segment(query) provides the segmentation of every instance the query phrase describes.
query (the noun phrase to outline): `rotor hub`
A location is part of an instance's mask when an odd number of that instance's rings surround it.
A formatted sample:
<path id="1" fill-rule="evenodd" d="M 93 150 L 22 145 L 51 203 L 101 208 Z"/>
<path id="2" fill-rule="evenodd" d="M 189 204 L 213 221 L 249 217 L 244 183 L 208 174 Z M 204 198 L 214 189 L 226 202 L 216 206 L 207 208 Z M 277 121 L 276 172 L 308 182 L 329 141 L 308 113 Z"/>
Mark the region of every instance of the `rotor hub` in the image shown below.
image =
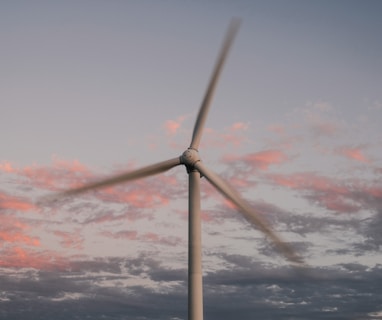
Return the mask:
<path id="1" fill-rule="evenodd" d="M 181 162 L 188 167 L 192 167 L 194 166 L 196 162 L 200 161 L 200 159 L 198 151 L 194 149 L 190 148 L 188 148 L 181 156 Z"/>

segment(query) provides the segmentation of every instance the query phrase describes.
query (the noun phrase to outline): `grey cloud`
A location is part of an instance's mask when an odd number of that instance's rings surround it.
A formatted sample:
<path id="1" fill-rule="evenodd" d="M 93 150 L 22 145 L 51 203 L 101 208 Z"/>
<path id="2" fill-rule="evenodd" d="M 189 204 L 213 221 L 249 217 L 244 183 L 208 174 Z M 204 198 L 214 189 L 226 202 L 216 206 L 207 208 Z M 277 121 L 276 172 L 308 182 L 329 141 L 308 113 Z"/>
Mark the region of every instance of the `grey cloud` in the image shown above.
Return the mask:
<path id="1" fill-rule="evenodd" d="M 356 264 L 340 266 L 336 268 L 318 268 L 303 273 L 295 272 L 286 267 L 272 270 L 266 268 L 259 263 L 253 263 L 251 267 L 242 268 L 241 260 L 236 257 L 226 256 L 228 262 L 238 261 L 239 265 L 229 270 L 223 270 L 206 276 L 205 284 L 207 288 L 206 300 L 211 302 L 207 304 L 211 313 L 216 316 L 210 318 L 220 318 L 231 319 L 235 315 L 242 319 L 251 319 L 257 317 L 263 319 L 356 319 L 360 317 L 364 319 L 372 319 L 371 313 L 380 310 L 382 293 L 379 289 L 378 282 L 382 275 L 382 269 L 380 265 L 368 271 L 365 267 Z M 229 308 L 233 305 L 237 305 L 237 309 Z"/>
<path id="2" fill-rule="evenodd" d="M 127 259 L 114 257 L 79 261 L 73 264 L 72 270 L 56 272 L 30 271 L 15 271 L 11 278 L 5 271 L 1 273 L 2 292 L 0 296 L 0 319 L 18 319 L 22 318 L 35 319 L 157 319 L 186 319 L 187 303 L 186 268 L 174 270 L 165 266 L 148 254 L 143 254 L 135 258 Z M 372 313 L 382 310 L 382 292 L 379 285 L 382 277 L 382 264 L 370 269 L 359 264 L 343 264 L 328 268 L 314 268 L 308 272 L 291 269 L 288 265 L 270 268 L 254 259 L 238 255 L 220 254 L 220 258 L 227 262 L 227 269 L 207 273 L 204 278 L 204 299 L 206 319 L 251 319 L 256 318 L 267 319 L 373 319 Z M 135 276 L 145 277 L 156 283 L 155 287 L 142 285 L 125 286 L 123 280 Z M 108 280 L 113 280 L 113 285 L 107 286 L 100 284 Z M 167 285 L 176 282 L 173 286 Z"/>

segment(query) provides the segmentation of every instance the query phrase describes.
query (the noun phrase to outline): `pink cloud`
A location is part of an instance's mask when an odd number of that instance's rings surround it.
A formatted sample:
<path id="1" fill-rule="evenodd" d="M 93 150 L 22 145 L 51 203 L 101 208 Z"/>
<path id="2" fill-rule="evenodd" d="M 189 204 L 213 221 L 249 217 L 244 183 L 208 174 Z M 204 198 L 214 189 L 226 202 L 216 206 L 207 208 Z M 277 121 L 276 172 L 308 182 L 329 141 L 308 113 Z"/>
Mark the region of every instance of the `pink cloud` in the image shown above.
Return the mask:
<path id="1" fill-rule="evenodd" d="M 320 202 L 322 206 L 332 211 L 338 212 L 341 213 L 351 213 L 358 212 L 361 208 L 361 206 L 357 204 L 349 198 L 344 197 L 340 195 L 334 195 L 327 194 L 323 195 L 319 195 L 313 198 L 316 200 Z"/>
<path id="2" fill-rule="evenodd" d="M 302 190 L 306 189 L 310 189 L 318 191 L 332 192 L 338 194 L 344 194 L 348 193 L 348 189 L 335 182 L 336 181 L 323 176 L 319 176 L 313 173 L 308 172 L 306 173 L 298 173 L 289 175 L 277 174 L 271 174 L 267 176 L 278 185 L 285 186 L 294 189 L 298 189 Z"/>
<path id="3" fill-rule="evenodd" d="M 229 131 L 246 131 L 248 128 L 248 123 L 240 122 L 236 122 L 234 123 L 230 126 Z"/>
<path id="4" fill-rule="evenodd" d="M 0 239 L 8 244 L 7 246 L 14 244 L 22 243 L 28 245 L 35 246 L 39 246 L 40 242 L 38 238 L 27 234 L 27 230 L 31 227 L 24 222 L 19 219 L 15 217 L 6 215 L 0 215 Z"/>
<path id="5" fill-rule="evenodd" d="M 228 200 L 225 198 L 223 198 L 223 202 L 224 206 L 225 206 L 232 210 L 237 210 L 237 209 L 236 205 L 229 200 Z"/>
<path id="6" fill-rule="evenodd" d="M 8 173 L 13 173 L 17 171 L 10 162 L 6 161 L 2 163 L 0 163 L 0 171 L 2 171 Z"/>
<path id="7" fill-rule="evenodd" d="M 129 185 L 125 187 L 113 187 L 101 190 L 96 194 L 97 198 L 103 201 L 113 202 L 118 203 L 126 203 L 136 208 L 151 208 L 166 205 L 168 204 L 170 200 L 164 189 L 159 188 L 157 189 L 153 188 L 146 182 L 141 181 Z"/>
<path id="8" fill-rule="evenodd" d="M 56 253 L 51 251 L 44 251 L 28 250 L 22 247 L 14 246 L 16 247 L 7 248 L 1 251 L 0 260 L 0 267 L 11 268 L 32 268 L 42 270 L 65 270 L 70 268 L 70 264 L 68 260 L 60 256 Z"/>
<path id="9" fill-rule="evenodd" d="M 265 150 L 267 151 L 263 151 L 251 154 L 248 154 L 244 159 L 248 164 L 252 164 L 252 166 L 257 167 L 258 167 L 263 170 L 267 170 L 270 165 L 276 164 L 280 164 L 288 160 L 288 157 L 283 152 L 276 150 Z"/>
<path id="10" fill-rule="evenodd" d="M 186 117 L 185 116 L 181 116 L 174 120 L 168 120 L 165 122 L 164 127 L 166 131 L 167 134 L 172 136 L 176 134 L 181 126 Z"/>
<path id="11" fill-rule="evenodd" d="M 174 175 L 159 175 L 152 179 L 145 179 L 128 184 L 99 190 L 94 194 L 99 200 L 120 203 L 127 203 L 137 208 L 151 208 L 153 207 L 167 205 L 172 195 L 176 193 L 178 181 Z M 56 191 L 80 186 L 94 179 L 95 175 L 91 170 L 77 160 L 69 161 L 54 158 L 53 166 L 29 166 L 22 168 L 17 168 L 8 163 L 2 164 L 1 169 L 5 171 L 15 173 L 20 176 L 28 178 L 28 182 L 35 187 L 47 189 Z M 13 197 L 0 193 L 0 205 L 2 208 L 25 211 L 29 210 L 36 209 L 33 204 L 24 199 Z"/>
<path id="12" fill-rule="evenodd" d="M 24 198 L 16 197 L 14 197 L 2 192 L 0 192 L 0 208 L 3 209 L 7 210 L 24 211 L 35 210 L 36 208 L 31 202 Z"/>
<path id="13" fill-rule="evenodd" d="M 168 205 L 172 198 L 177 196 L 182 192 L 182 188 L 179 187 L 179 182 L 175 175 L 166 175 L 162 174 L 154 177 L 139 180 L 109 188 L 101 189 L 94 194 L 99 199 L 103 201 L 128 204 L 133 207 L 138 209 L 153 208 Z"/>
<path id="14" fill-rule="evenodd" d="M 18 168 L 8 162 L 1 164 L 0 170 L 4 172 L 17 174 L 22 177 L 28 178 L 28 182 L 35 187 L 52 190 L 58 190 L 64 188 L 69 188 L 74 187 L 89 179 L 93 176 L 89 169 L 76 160 L 70 161 L 62 160 L 54 157 L 52 166 L 41 166 L 35 165 Z"/>
<path id="15" fill-rule="evenodd" d="M 244 177 L 239 177 L 235 175 L 233 177 L 229 179 L 229 183 L 236 188 L 246 188 L 250 187 L 254 185 L 254 183 L 249 181 L 248 178 Z"/>
<path id="16" fill-rule="evenodd" d="M 375 210 L 379 210 L 378 204 L 382 201 L 382 188 L 379 186 L 371 185 L 355 180 L 340 180 L 318 175 L 314 173 L 306 172 L 287 175 L 281 174 L 270 174 L 266 176 L 273 184 L 300 191 L 302 196 L 314 204 L 339 213 L 355 213 L 362 209 Z"/>
<path id="17" fill-rule="evenodd" d="M 382 199 L 382 187 L 380 186 L 368 186 L 370 187 L 365 187 L 366 193 L 370 194 L 371 195 L 375 198 L 377 198 Z"/>
<path id="18" fill-rule="evenodd" d="M 346 157 L 353 160 L 365 163 L 370 163 L 370 161 L 362 152 L 361 148 L 341 147 L 343 148 L 338 149 L 336 153 L 337 153 Z"/>
<path id="19" fill-rule="evenodd" d="M 225 155 L 223 159 L 224 162 L 229 164 L 233 162 L 244 164 L 248 168 L 255 170 L 259 169 L 264 171 L 268 169 L 270 165 L 281 164 L 287 161 L 288 159 L 287 155 L 283 152 L 278 150 L 265 150 L 259 152 L 247 154 L 243 156 L 238 157 L 234 155 Z"/>
<path id="20" fill-rule="evenodd" d="M 87 180 L 93 176 L 93 175 L 89 169 L 76 160 L 68 161 L 54 158 L 53 167 L 46 167 L 32 166 L 26 167 L 19 171 L 19 174 L 29 178 L 32 184 L 42 188 L 54 190 L 65 188 L 71 188 L 79 186 L 82 182 Z"/>

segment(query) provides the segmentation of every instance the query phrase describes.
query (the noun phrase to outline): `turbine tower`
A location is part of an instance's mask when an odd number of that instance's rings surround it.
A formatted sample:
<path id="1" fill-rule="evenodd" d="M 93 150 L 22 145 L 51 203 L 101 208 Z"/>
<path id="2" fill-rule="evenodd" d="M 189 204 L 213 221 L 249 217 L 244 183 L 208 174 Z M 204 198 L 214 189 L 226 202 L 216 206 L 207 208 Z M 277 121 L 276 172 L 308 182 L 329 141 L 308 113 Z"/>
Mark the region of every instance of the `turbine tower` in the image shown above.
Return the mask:
<path id="1" fill-rule="evenodd" d="M 188 320 L 203 320 L 203 315 L 202 264 L 201 225 L 200 184 L 201 176 L 206 179 L 227 199 L 232 202 L 246 219 L 253 225 L 262 231 L 277 247 L 282 254 L 291 262 L 297 265 L 303 265 L 302 260 L 288 244 L 283 241 L 257 211 L 234 190 L 226 181 L 206 167 L 200 159 L 198 151 L 205 123 L 217 82 L 227 55 L 240 25 L 240 19 L 232 19 L 230 24 L 203 100 L 196 120 L 190 145 L 181 156 L 109 178 L 77 188 L 64 191 L 52 197 L 48 197 L 48 202 L 59 198 L 77 195 L 85 192 L 158 174 L 182 164 L 186 167 L 189 179 L 189 189 L 188 210 L 189 214 L 188 257 Z"/>

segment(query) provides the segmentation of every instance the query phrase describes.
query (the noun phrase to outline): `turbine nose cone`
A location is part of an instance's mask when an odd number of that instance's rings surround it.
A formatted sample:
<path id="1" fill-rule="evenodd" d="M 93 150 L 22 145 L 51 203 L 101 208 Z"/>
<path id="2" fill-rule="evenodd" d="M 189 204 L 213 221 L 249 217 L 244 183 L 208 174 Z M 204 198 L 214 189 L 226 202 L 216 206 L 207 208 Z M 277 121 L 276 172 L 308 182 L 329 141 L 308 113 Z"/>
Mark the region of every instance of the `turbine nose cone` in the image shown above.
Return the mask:
<path id="1" fill-rule="evenodd" d="M 194 149 L 189 148 L 182 154 L 181 159 L 182 163 L 188 166 L 193 167 L 196 162 L 200 161 L 200 159 L 198 151 Z"/>

